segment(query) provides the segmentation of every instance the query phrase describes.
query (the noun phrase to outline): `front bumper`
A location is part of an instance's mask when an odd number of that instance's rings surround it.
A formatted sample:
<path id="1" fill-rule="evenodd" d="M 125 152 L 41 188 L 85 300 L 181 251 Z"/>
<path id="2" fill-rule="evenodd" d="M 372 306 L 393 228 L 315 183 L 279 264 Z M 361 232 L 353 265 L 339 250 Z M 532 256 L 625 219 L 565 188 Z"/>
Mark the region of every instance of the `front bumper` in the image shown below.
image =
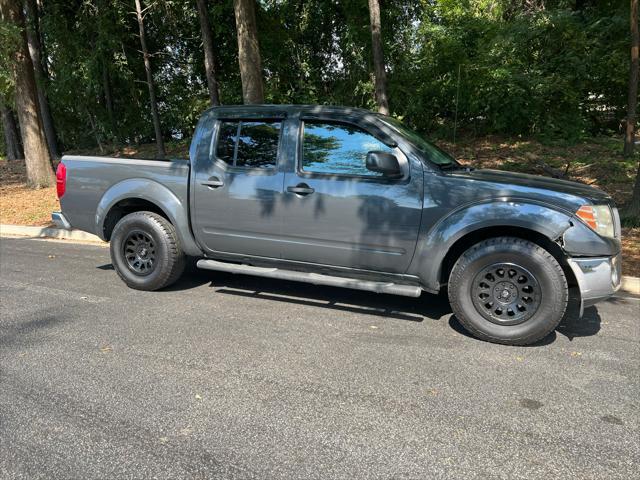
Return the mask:
<path id="1" fill-rule="evenodd" d="M 71 225 L 65 216 L 62 212 L 61 212 L 56 211 L 52 212 L 52 220 L 55 225 L 59 228 L 62 228 L 68 230 L 72 229 Z"/>
<path id="2" fill-rule="evenodd" d="M 577 280 L 581 296 L 581 314 L 584 307 L 592 305 L 613 295 L 619 290 L 621 283 L 621 254 L 610 257 L 582 258 L 569 258 L 568 262 Z"/>

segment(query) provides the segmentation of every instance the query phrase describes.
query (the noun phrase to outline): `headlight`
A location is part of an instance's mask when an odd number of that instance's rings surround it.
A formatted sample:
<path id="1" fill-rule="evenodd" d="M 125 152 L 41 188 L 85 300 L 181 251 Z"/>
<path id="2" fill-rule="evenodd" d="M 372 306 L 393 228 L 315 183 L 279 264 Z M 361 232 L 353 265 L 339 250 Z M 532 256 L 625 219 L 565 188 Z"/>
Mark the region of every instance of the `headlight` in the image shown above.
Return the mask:
<path id="1" fill-rule="evenodd" d="M 610 207 L 606 205 L 584 205 L 577 210 L 576 215 L 586 223 L 591 228 L 599 234 L 608 237 L 614 237 L 614 225 L 612 213 Z"/>

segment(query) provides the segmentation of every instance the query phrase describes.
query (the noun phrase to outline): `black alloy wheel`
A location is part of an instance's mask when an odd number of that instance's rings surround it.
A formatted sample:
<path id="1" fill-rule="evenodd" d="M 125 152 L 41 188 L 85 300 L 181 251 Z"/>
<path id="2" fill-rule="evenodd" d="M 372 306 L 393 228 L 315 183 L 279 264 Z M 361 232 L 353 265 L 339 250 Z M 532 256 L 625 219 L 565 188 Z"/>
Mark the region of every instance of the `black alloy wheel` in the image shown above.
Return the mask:
<path id="1" fill-rule="evenodd" d="M 536 313 L 542 300 L 542 292 L 538 281 L 533 274 L 523 267 L 512 263 L 495 263 L 485 268 L 475 276 L 472 286 L 472 298 L 477 311 L 485 318 L 491 322 L 503 325 L 515 325 L 525 322 Z"/>
<path id="2" fill-rule="evenodd" d="M 146 232 L 138 230 L 131 231 L 123 244 L 124 254 L 129 268 L 138 275 L 148 275 L 154 270 L 156 263 L 156 256 L 155 243 L 152 237 Z"/>
<path id="3" fill-rule="evenodd" d="M 129 287 L 140 290 L 152 291 L 160 289 L 172 284 L 180 277 L 185 267 L 186 259 L 180 245 L 179 237 L 175 228 L 166 218 L 154 212 L 141 211 L 130 213 L 119 220 L 114 229 L 110 239 L 110 248 L 112 263 L 116 271 L 121 278 Z"/>

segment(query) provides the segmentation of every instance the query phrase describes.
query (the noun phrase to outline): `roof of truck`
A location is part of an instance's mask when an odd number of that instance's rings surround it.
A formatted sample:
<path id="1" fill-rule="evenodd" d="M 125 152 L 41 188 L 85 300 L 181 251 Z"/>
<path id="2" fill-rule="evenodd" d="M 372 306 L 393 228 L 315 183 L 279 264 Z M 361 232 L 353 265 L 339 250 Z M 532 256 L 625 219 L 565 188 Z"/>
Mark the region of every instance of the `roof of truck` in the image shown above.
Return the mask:
<path id="1" fill-rule="evenodd" d="M 227 105 L 211 107 L 207 112 L 237 115 L 252 113 L 271 114 L 285 115 L 293 113 L 299 113 L 315 115 L 324 114 L 336 114 L 355 117 L 374 116 L 382 116 L 381 114 L 365 109 L 353 107 L 329 105 L 286 104 L 253 104 L 251 105 Z"/>

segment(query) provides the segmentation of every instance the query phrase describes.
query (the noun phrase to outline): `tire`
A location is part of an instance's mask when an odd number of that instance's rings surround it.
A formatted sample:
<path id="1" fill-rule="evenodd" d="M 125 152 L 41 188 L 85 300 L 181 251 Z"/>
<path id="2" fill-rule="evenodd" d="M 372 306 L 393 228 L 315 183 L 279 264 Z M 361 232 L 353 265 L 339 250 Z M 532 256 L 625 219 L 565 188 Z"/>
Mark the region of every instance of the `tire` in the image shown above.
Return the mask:
<path id="1" fill-rule="evenodd" d="M 185 267 L 186 260 L 180 246 L 176 231 L 172 224 L 156 213 L 145 211 L 140 211 L 124 216 L 116 225 L 111 236 L 110 251 L 113 266 L 118 275 L 130 288 L 147 291 L 153 291 L 172 285 L 182 274 Z"/>
<path id="2" fill-rule="evenodd" d="M 473 246 L 461 255 L 454 265 L 450 275 L 448 293 L 452 310 L 463 327 L 472 335 L 482 340 L 509 345 L 526 345 L 537 342 L 555 330 L 562 319 L 567 307 L 568 297 L 567 281 L 561 266 L 548 251 L 536 244 L 519 238 L 499 237 L 483 241 Z"/>

